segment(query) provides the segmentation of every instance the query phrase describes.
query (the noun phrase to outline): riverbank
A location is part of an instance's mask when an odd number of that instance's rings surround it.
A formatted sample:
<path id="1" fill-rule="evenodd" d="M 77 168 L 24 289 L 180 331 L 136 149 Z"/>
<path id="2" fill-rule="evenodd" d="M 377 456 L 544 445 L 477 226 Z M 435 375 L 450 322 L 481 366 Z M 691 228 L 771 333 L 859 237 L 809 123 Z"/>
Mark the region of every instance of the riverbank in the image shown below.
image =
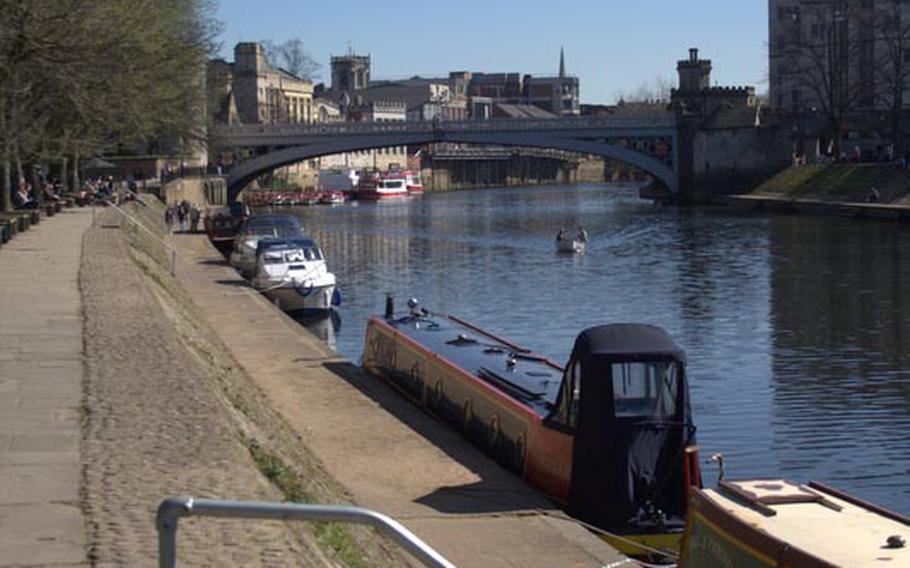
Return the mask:
<path id="1" fill-rule="evenodd" d="M 721 203 L 754 209 L 809 214 L 832 215 L 862 218 L 910 221 L 910 171 L 892 165 L 872 164 L 836 164 L 832 165 L 815 165 L 791 166 L 765 182 L 748 194 L 723 197 L 719 199 Z"/>
<path id="2" fill-rule="evenodd" d="M 187 494 L 202 497 L 359 504 L 390 514 L 459 566 L 592 566 L 622 560 L 614 550 L 556 510 L 551 503 L 487 459 L 462 438 L 368 377 L 241 282 L 202 235 L 165 235 L 160 207 L 131 204 L 128 209 L 149 231 L 131 228 L 113 208 L 99 210 L 98 225 L 90 229 L 91 211 L 83 210 L 83 226 L 67 239 L 71 246 L 73 290 L 75 363 L 80 372 L 68 374 L 71 415 L 54 410 L 55 421 L 71 417 L 67 447 L 72 477 L 13 487 L 26 495 L 49 483 L 71 495 L 69 523 L 82 530 L 70 538 L 67 564 L 152 566 L 157 558 L 154 509 L 165 496 Z M 340 525 L 195 519 L 180 523 L 178 556 L 182 565 L 297 565 L 343 567 L 412 566 L 415 562 L 368 528 Z M 46 565 L 60 562 L 34 552 L 42 543 L 20 538 L 30 526 L 21 513 L 8 509 L 3 526 L 23 525 L 0 542 L 0 565 Z M 147 254 L 161 245 L 154 234 L 165 238 L 177 252 L 176 278 L 172 275 L 169 254 Z M 53 527 L 58 518 L 42 509 L 33 522 Z M 32 421 L 17 413 L 8 420 L 30 429 Z M 0 436 L 7 450 L 24 442 Z M 36 539 L 47 540 L 45 533 L 35 530 Z M 45 373 L 59 381 L 53 368 Z"/>
<path id="3" fill-rule="evenodd" d="M 273 408 L 333 481 L 343 487 L 350 502 L 390 514 L 458 566 L 499 568 L 519 565 L 531 567 L 603 565 L 623 560 L 616 551 L 563 515 L 552 503 L 491 461 L 460 436 L 407 401 L 383 383 L 365 375 L 360 368 L 342 358 L 244 284 L 202 235 L 176 235 L 172 241 L 178 252 L 177 279 L 205 323 L 211 327 L 264 398 L 264 403 Z"/>

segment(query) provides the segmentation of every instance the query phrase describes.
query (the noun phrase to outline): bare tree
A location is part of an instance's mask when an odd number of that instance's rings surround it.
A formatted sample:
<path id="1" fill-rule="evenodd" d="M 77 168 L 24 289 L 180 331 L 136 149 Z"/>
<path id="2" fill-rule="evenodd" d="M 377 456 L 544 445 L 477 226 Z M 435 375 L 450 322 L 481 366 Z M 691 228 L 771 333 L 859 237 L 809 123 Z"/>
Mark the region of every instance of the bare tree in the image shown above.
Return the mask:
<path id="1" fill-rule="evenodd" d="M 810 95 L 806 104 L 816 105 L 827 123 L 835 155 L 839 155 L 844 119 L 865 99 L 869 97 L 870 81 L 864 81 L 857 75 L 858 65 L 864 46 L 868 47 L 868 41 L 859 33 L 862 14 L 859 3 L 845 0 L 837 0 L 804 6 L 806 12 L 801 12 L 794 8 L 792 21 L 784 48 L 786 71 L 795 90 Z"/>
<path id="2" fill-rule="evenodd" d="M 901 2 L 891 2 L 878 7 L 875 17 L 877 59 L 875 67 L 876 81 L 878 88 L 877 96 L 888 110 L 888 133 L 895 156 L 902 156 L 904 152 L 904 134 L 901 127 L 901 120 L 905 98 L 905 93 L 910 85 L 910 62 L 906 59 L 910 51 L 910 23 L 902 17 L 903 7 Z"/>
<path id="3" fill-rule="evenodd" d="M 642 83 L 630 93 L 619 93 L 616 99 L 631 103 L 646 102 L 664 102 L 670 100 L 672 85 L 672 81 L 663 76 L 658 76 L 652 81 Z"/>
<path id="4" fill-rule="evenodd" d="M 311 81 L 318 79 L 320 66 L 316 61 L 305 49 L 301 39 L 290 39 L 278 45 L 269 39 L 261 41 L 266 58 L 270 65 L 282 68 L 295 76 L 305 80 Z"/>

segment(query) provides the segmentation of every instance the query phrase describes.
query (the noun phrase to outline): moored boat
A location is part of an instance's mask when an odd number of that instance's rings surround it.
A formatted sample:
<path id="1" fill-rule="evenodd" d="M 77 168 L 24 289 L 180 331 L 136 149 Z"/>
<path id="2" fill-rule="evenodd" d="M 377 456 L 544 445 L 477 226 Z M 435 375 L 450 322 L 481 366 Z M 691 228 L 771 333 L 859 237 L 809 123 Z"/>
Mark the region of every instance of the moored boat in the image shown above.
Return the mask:
<path id="1" fill-rule="evenodd" d="M 692 489 L 688 519 L 678 566 L 688 568 L 808 568 L 910 566 L 910 550 L 905 546 L 910 534 L 910 518 L 863 501 L 814 481 L 807 486 L 780 479 L 753 479 L 734 481 L 721 481 L 716 489 Z"/>
<path id="2" fill-rule="evenodd" d="M 225 207 L 212 208 L 207 211 L 203 218 L 204 229 L 211 242 L 220 250 L 224 251 L 230 249 L 244 219 L 239 215 L 235 215 L 231 208 Z"/>
<path id="3" fill-rule="evenodd" d="M 251 282 L 252 286 L 264 294 L 285 311 L 292 312 L 306 310 L 329 310 L 340 301 L 336 291 L 336 279 L 334 273 L 328 272 L 322 251 L 312 239 L 305 237 L 287 237 L 285 238 L 264 238 L 257 243 L 256 265 Z"/>
<path id="4" fill-rule="evenodd" d="M 318 204 L 329 204 L 327 205 L 343 204 L 346 200 L 345 194 L 340 190 L 325 190 L 320 193 Z"/>
<path id="5" fill-rule="evenodd" d="M 369 372 L 384 379 L 415 402 L 449 422 L 503 466 L 553 498 L 577 518 L 610 534 L 605 538 L 624 553 L 646 556 L 643 545 L 665 551 L 677 551 L 684 524 L 688 486 L 701 484 L 685 371 L 685 355 L 664 330 L 654 326 L 634 324 L 605 325 L 588 329 L 579 335 L 566 368 L 453 316 L 431 313 L 413 306 L 409 314 L 397 315 L 387 306 L 386 314 L 369 319 L 362 363 Z"/>
<path id="6" fill-rule="evenodd" d="M 362 178 L 357 193 L 357 199 L 369 201 L 373 201 L 396 198 L 401 198 L 409 196 L 405 178 L 400 176 L 373 175 L 375 176 Z"/>
<path id="7" fill-rule="evenodd" d="M 424 192 L 424 188 L 419 173 L 414 173 L 408 170 L 404 172 L 407 191 L 409 195 L 422 195 Z"/>
<path id="8" fill-rule="evenodd" d="M 246 218 L 236 235 L 231 253 L 229 257 L 229 264 L 237 270 L 245 278 L 250 278 L 254 271 L 257 260 L 258 243 L 261 239 L 272 237 L 301 236 L 304 230 L 298 218 L 288 214 L 255 214 Z"/>

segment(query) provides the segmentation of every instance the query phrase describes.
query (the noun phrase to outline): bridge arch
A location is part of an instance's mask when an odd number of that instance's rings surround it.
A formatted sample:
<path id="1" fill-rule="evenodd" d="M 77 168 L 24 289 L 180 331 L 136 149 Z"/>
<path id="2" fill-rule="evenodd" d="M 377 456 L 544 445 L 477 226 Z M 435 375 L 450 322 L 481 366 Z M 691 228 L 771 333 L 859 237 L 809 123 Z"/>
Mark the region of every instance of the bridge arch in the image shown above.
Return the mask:
<path id="1" fill-rule="evenodd" d="M 678 189 L 678 180 L 675 168 L 675 156 L 668 162 L 638 151 L 609 142 L 610 138 L 625 136 L 641 136 L 642 132 L 584 132 L 552 130 L 531 131 L 527 130 L 446 130 L 435 128 L 417 132 L 397 131 L 305 137 L 286 141 L 283 146 L 269 150 L 239 164 L 231 171 L 227 179 L 228 199 L 233 202 L 244 187 L 259 176 L 278 168 L 321 156 L 353 151 L 405 145 L 422 145 L 444 142 L 520 147 L 546 148 L 594 155 L 620 161 L 637 167 L 652 175 L 675 194 Z M 676 129 L 669 131 L 649 132 L 650 135 L 672 138 L 672 152 L 676 151 Z"/>

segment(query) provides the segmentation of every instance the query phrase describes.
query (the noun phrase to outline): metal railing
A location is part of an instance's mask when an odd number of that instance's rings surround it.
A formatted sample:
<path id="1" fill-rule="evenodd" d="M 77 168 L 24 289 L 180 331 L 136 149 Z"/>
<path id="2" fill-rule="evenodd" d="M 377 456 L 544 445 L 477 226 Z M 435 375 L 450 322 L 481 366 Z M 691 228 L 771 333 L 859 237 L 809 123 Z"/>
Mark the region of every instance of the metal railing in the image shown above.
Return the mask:
<path id="1" fill-rule="evenodd" d="M 159 568 L 172 568 L 176 567 L 178 522 L 181 517 L 198 516 L 249 519 L 292 520 L 365 524 L 373 527 L 392 539 L 424 565 L 433 568 L 456 568 L 454 565 L 395 520 L 372 510 L 349 506 L 219 500 L 187 497 L 167 497 L 159 506 L 156 517 L 156 526 L 159 536 Z"/>
<path id="2" fill-rule="evenodd" d="M 158 235 L 135 217 L 119 206 L 110 201 L 106 201 L 107 205 L 117 211 L 127 222 L 126 234 L 128 242 L 132 245 L 140 249 L 163 266 L 167 267 L 173 276 L 176 272 L 177 254 L 175 249 L 170 246 Z M 156 246 L 149 246 L 148 241 L 149 237 Z M 150 207 L 143 203 L 143 207 Z"/>
<path id="3" fill-rule="evenodd" d="M 501 119 L 456 121 L 364 122 L 235 125 L 223 126 L 218 129 L 218 135 L 229 141 L 235 138 L 265 138 L 279 136 L 332 136 L 345 134 L 394 133 L 424 134 L 439 131 L 484 131 L 498 131 L 569 130 L 615 128 L 627 129 L 648 128 L 660 128 L 673 129 L 676 125 L 676 116 L 668 113 L 663 115 L 555 118 L 549 119 Z"/>

